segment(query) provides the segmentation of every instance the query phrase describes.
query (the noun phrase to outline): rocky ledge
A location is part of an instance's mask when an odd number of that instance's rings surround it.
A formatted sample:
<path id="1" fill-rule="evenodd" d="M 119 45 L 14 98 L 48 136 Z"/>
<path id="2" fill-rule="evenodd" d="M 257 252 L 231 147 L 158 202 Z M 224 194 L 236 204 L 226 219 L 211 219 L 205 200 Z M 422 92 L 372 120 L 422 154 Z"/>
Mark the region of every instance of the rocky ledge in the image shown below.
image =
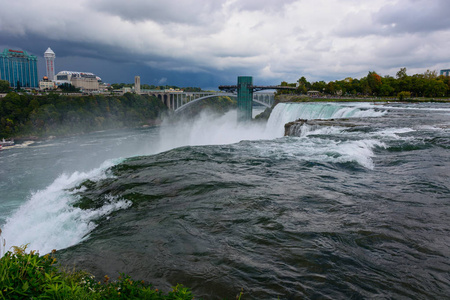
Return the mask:
<path id="1" fill-rule="evenodd" d="M 302 130 L 304 127 L 304 125 L 308 125 L 309 128 L 316 128 L 324 126 L 333 127 L 348 127 L 346 128 L 358 127 L 368 125 L 357 119 L 313 119 L 309 120 L 305 119 L 298 119 L 298 120 L 285 124 L 285 136 L 301 136 Z"/>

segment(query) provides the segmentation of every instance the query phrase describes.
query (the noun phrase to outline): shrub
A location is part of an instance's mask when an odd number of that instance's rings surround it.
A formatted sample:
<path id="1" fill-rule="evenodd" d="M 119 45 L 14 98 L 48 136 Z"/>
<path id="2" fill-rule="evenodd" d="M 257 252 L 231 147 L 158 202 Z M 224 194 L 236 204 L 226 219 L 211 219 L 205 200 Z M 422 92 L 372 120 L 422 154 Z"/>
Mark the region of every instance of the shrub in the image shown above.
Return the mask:
<path id="1" fill-rule="evenodd" d="M 110 281 L 108 276 L 105 276 L 103 282 L 97 281 L 93 275 L 83 271 L 68 271 L 61 268 L 54 257 L 55 249 L 52 253 L 41 256 L 34 251 L 26 253 L 26 246 L 21 247 L 13 247 L 13 251 L 8 251 L 0 259 L 0 299 L 153 299 L 157 300 L 162 299 L 168 300 L 177 299 L 181 300 L 194 298 L 189 289 L 179 285 L 173 287 L 173 290 L 165 294 L 142 281 L 134 281 L 129 276 L 121 274 L 117 281 Z"/>
<path id="2" fill-rule="evenodd" d="M 398 94 L 399 101 L 408 100 L 412 99 L 411 98 L 411 92 L 407 91 L 403 91 L 399 93 Z"/>

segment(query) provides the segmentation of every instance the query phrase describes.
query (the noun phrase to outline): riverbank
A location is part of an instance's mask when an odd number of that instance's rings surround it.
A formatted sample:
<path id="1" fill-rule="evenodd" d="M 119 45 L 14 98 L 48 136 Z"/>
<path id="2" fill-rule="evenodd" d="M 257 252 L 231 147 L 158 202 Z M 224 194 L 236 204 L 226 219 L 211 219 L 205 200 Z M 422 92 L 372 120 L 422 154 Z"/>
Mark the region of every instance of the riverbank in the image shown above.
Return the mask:
<path id="1" fill-rule="evenodd" d="M 33 140 L 46 139 L 50 137 L 63 137 L 110 129 L 139 127 L 145 125 L 151 126 L 160 124 L 162 119 L 167 112 L 165 105 L 158 99 L 154 97 L 133 94 L 129 93 L 122 96 L 105 96 L 101 95 L 76 97 L 53 94 L 44 96 L 28 95 L 21 95 L 14 93 L 10 93 L 0 101 L 0 138 L 13 138 L 17 140 Z"/>

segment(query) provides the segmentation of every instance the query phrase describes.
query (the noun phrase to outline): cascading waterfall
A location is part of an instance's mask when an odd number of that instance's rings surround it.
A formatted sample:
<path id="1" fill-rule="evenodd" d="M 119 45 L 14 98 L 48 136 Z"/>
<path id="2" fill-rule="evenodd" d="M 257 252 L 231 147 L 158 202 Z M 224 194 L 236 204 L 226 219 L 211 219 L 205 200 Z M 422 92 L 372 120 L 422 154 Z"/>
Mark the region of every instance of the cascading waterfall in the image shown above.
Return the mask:
<path id="1" fill-rule="evenodd" d="M 283 136 L 285 124 L 300 119 L 305 119 L 309 120 L 314 119 L 327 119 L 350 118 L 375 117 L 379 117 L 385 115 L 386 111 L 375 110 L 371 104 L 365 103 L 350 104 L 338 103 L 279 103 L 273 110 L 267 124 L 267 131 L 272 133 L 272 136 Z"/>

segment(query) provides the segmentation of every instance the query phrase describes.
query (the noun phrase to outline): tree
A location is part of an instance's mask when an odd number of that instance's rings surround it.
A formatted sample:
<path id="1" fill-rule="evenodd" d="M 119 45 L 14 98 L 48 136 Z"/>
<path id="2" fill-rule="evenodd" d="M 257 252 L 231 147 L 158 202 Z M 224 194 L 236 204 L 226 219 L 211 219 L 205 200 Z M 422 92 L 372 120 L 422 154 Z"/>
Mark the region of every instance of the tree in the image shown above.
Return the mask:
<path id="1" fill-rule="evenodd" d="M 432 79 L 436 79 L 437 77 L 437 72 L 436 70 L 432 71 L 428 70 L 424 73 L 424 78 L 428 80 Z"/>
<path id="2" fill-rule="evenodd" d="M 325 88 L 325 92 L 329 94 L 334 95 L 336 92 L 336 88 L 335 83 L 330 81 L 326 86 Z"/>
<path id="3" fill-rule="evenodd" d="M 447 91 L 447 86 L 443 81 L 439 80 L 428 80 L 425 85 L 425 89 L 424 94 L 427 97 L 444 97 Z"/>
<path id="4" fill-rule="evenodd" d="M 4 80 L 0 80 L 0 92 L 9 92 L 10 90 L 10 85 L 8 81 Z"/>
<path id="5" fill-rule="evenodd" d="M 401 68 L 397 73 L 396 75 L 397 79 L 402 79 L 406 77 L 407 77 L 406 70 L 408 69 L 404 68 Z"/>
<path id="6" fill-rule="evenodd" d="M 69 83 L 64 83 L 60 85 L 59 88 L 64 92 L 70 93 L 71 92 L 79 92 L 80 90 L 81 89 L 77 88 L 71 84 Z"/>
<path id="7" fill-rule="evenodd" d="M 374 72 L 369 72 L 367 78 L 367 82 L 369 86 L 372 93 L 376 95 L 379 95 L 382 82 L 381 78 L 377 73 L 373 71 Z"/>
<path id="8" fill-rule="evenodd" d="M 367 77 L 360 79 L 360 83 L 361 93 L 367 95 L 372 95 L 372 91 L 368 83 Z"/>
<path id="9" fill-rule="evenodd" d="M 305 87 L 308 91 L 311 87 L 311 83 L 307 81 L 307 79 L 303 76 L 296 82 L 298 82 L 298 86 L 301 87 Z"/>
<path id="10" fill-rule="evenodd" d="M 325 91 L 325 89 L 327 86 L 327 84 L 323 81 L 320 81 L 312 83 L 311 89 L 317 91 L 321 92 L 321 93 Z"/>
<path id="11" fill-rule="evenodd" d="M 381 78 L 382 82 L 379 93 L 380 96 L 394 96 L 396 95 L 395 90 L 397 83 L 396 85 L 396 80 L 395 78 L 388 75 Z"/>
<path id="12" fill-rule="evenodd" d="M 397 96 L 400 101 L 407 100 L 411 98 L 411 93 L 408 91 L 403 91 L 399 93 L 398 94 Z"/>

